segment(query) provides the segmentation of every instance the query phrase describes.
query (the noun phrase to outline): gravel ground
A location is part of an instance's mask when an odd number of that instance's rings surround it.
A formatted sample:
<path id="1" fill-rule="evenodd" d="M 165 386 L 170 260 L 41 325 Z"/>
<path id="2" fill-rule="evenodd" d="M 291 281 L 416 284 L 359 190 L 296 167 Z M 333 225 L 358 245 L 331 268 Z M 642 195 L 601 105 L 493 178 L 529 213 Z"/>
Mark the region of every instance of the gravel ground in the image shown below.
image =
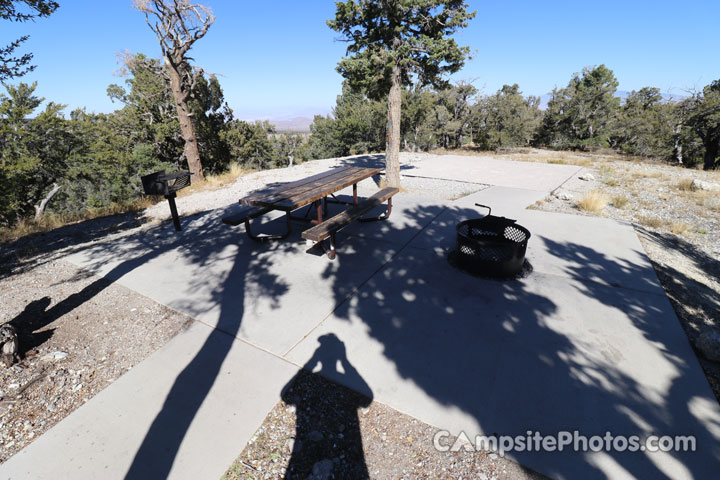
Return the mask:
<path id="1" fill-rule="evenodd" d="M 190 324 L 193 320 L 126 288 L 81 270 L 60 259 L 52 259 L 18 273 L 0 279 L 0 325 L 10 321 L 18 330 L 23 360 L 10 368 L 0 368 L 0 462 L 4 461 L 83 404 Z"/>
<path id="2" fill-rule="evenodd" d="M 277 404 L 237 459 L 223 476 L 223 480 L 286 479 L 363 479 L 544 479 L 542 475 L 529 470 L 510 460 L 489 452 L 439 452 L 433 448 L 433 439 L 437 429 L 312 373 L 300 371 L 282 395 L 283 400 Z M 456 438 L 443 438 L 441 444 L 452 445 Z"/>

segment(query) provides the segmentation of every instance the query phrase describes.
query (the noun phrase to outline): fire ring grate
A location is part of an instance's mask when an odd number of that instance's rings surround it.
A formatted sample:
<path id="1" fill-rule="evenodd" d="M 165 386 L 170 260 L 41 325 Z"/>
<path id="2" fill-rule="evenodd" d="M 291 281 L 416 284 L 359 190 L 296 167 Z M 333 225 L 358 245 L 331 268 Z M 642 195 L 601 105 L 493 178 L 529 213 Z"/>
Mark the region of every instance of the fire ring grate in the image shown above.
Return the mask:
<path id="1" fill-rule="evenodd" d="M 528 270 L 529 264 L 525 259 L 527 244 L 531 234 L 525 227 L 517 224 L 515 220 L 491 215 L 491 208 L 485 205 L 475 204 L 488 210 L 488 215 L 481 218 L 462 221 L 457 225 L 456 250 L 451 254 L 450 261 L 455 266 L 476 275 L 507 278 L 516 276 Z"/>

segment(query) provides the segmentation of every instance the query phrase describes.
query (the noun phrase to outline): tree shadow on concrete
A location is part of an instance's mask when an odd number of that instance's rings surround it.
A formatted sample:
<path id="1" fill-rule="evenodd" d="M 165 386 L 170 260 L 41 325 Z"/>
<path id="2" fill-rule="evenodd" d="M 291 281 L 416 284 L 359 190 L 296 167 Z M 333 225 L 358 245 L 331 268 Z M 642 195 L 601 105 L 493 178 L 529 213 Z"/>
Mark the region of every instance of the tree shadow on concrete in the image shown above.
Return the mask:
<path id="1" fill-rule="evenodd" d="M 83 256 L 87 269 L 101 276 L 80 291 L 68 297 L 46 311 L 47 301 L 34 302 L 18 320 L 27 320 L 33 312 L 44 310 L 41 323 L 45 326 L 93 298 L 113 283 L 128 276 L 138 268 L 168 255 L 174 260 L 189 263 L 197 274 L 188 280 L 191 288 L 200 288 L 202 281 L 213 284 L 210 302 L 220 306 L 218 323 L 223 328 L 211 330 L 200 349 L 178 376 L 168 394 L 162 409 L 154 420 L 127 473 L 125 478 L 166 478 L 170 472 L 182 442 L 199 409 L 216 380 L 222 364 L 231 348 L 243 317 L 245 288 L 248 283 L 258 286 L 252 291 L 275 299 L 287 292 L 287 285 L 268 272 L 273 261 L 271 255 L 265 255 L 261 262 L 258 257 L 268 251 L 282 246 L 258 245 L 243 236 L 241 232 L 220 223 L 221 211 L 203 212 L 183 219 L 183 232 L 175 233 L 165 224 L 132 233 L 121 238 L 70 250 Z M 228 260 L 229 255 L 232 259 L 230 268 L 214 275 L 210 266 L 219 259 Z M 34 323 L 20 322 L 29 324 L 33 330 L 38 329 Z"/>
<path id="2" fill-rule="evenodd" d="M 333 315 L 348 326 L 340 327 L 351 355 L 358 357 L 361 347 L 351 340 L 353 334 L 369 336 L 381 345 L 387 367 L 366 372 L 375 392 L 394 406 L 416 416 L 437 418 L 437 404 L 446 409 L 458 409 L 473 420 L 464 422 L 468 432 L 517 436 L 533 430 L 549 434 L 580 429 L 583 436 L 602 435 L 609 429 L 615 435 L 696 435 L 699 452 L 640 453 L 620 452 L 513 452 L 511 457 L 550 476 L 596 478 L 623 474 L 640 478 L 704 476 L 720 467 L 720 417 L 711 395 L 664 296 L 622 287 L 612 287 L 588 278 L 620 279 L 619 285 L 631 285 L 636 277 L 647 275 L 647 265 L 628 263 L 622 265 L 602 253 L 581 245 L 545 241 L 550 254 L 571 261 L 565 276 L 558 277 L 537 272 L 525 280 L 498 282 L 473 277 L 450 268 L 446 258 L 457 221 L 478 216 L 475 210 L 452 207 L 446 211 L 439 207 L 406 208 L 402 215 L 426 228 L 360 287 L 354 299 L 343 303 L 347 286 L 335 285 L 339 307 Z M 380 255 L 384 247 L 382 237 L 392 242 L 394 226 L 390 223 L 366 229 L 361 235 L 379 239 L 375 246 L 353 254 L 364 256 Z M 342 257 L 350 253 L 339 247 L 340 262 L 329 262 L 324 276 L 332 279 L 343 268 Z M 420 391 L 410 399 L 386 382 L 406 384 L 404 392 Z M 552 299 L 566 297 L 560 305 Z M 448 428 L 459 428 L 453 420 Z M 342 382 L 330 372 L 329 378 Z"/>
<path id="3" fill-rule="evenodd" d="M 283 389 L 281 397 L 285 403 L 296 407 L 296 431 L 290 460 L 285 475 L 285 479 L 305 479 L 313 475 L 318 478 L 331 472 L 334 478 L 369 478 L 363 447 L 357 409 L 367 407 L 374 397 L 370 388 L 347 358 L 344 343 L 333 334 L 327 334 L 318 339 L 319 345 L 310 359 L 290 382 Z M 349 390 L 325 379 L 331 376 L 343 378 L 343 384 L 353 384 L 357 391 Z"/>

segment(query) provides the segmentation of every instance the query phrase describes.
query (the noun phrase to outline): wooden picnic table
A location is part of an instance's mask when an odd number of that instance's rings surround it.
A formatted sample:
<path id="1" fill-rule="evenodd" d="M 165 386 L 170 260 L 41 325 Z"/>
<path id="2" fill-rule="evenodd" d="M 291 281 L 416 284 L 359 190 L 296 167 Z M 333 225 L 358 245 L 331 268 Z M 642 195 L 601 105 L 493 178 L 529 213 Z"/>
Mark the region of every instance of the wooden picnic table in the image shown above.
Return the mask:
<path id="1" fill-rule="evenodd" d="M 245 205 L 289 212 L 296 210 L 310 204 L 315 204 L 317 208 L 316 219 L 310 221 L 314 223 L 321 223 L 324 210 L 326 213 L 326 205 L 320 205 L 321 200 L 327 202 L 327 197 L 351 185 L 353 186 L 353 204 L 358 205 L 357 188 L 357 183 L 380 173 L 381 168 L 345 167 L 341 167 L 293 182 L 262 191 L 253 193 L 241 199 L 240 203 Z M 291 217 L 298 220 L 298 217 Z"/>
<path id="2" fill-rule="evenodd" d="M 250 238 L 260 241 L 284 239 L 291 233 L 291 220 L 302 221 L 318 225 L 323 223 L 323 217 L 327 215 L 327 203 L 337 203 L 358 207 L 357 183 L 380 173 L 381 168 L 345 167 L 340 167 L 292 182 L 254 192 L 239 200 L 240 204 L 245 205 L 247 208 L 233 215 L 223 218 L 224 223 L 234 225 L 245 223 L 246 231 Z M 283 235 L 266 235 L 258 236 L 253 233 L 250 227 L 250 220 L 274 210 L 286 212 L 287 230 Z M 334 193 L 353 185 L 353 197 L 352 202 L 342 202 L 335 198 Z M 291 212 L 309 205 L 310 207 L 304 216 L 292 216 Z M 308 217 L 314 206 L 315 212 L 314 218 Z"/>

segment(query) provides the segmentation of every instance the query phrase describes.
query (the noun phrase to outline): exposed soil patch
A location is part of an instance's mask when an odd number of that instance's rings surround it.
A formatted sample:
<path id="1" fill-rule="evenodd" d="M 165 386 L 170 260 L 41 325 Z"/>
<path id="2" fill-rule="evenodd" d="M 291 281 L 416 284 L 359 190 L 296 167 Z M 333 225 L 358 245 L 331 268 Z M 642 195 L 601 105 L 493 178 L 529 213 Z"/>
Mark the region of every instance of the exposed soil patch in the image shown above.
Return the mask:
<path id="1" fill-rule="evenodd" d="M 277 404 L 240 455 L 222 478 L 226 480 L 250 479 L 359 479 L 363 478 L 384 479 L 541 479 L 546 478 L 511 461 L 488 452 L 439 452 L 433 446 L 433 439 L 437 429 L 315 374 L 300 370 L 291 386 L 282 393 L 283 400 Z M 450 445 L 455 441 L 454 437 L 442 438 L 441 445 Z"/>
<path id="2" fill-rule="evenodd" d="M 190 324 L 191 319 L 124 287 L 79 269 L 60 259 L 49 259 L 0 278 L 0 325 L 10 321 L 18 331 L 23 360 L 10 368 L 0 368 L 0 463 L 4 461 L 83 404 Z"/>

